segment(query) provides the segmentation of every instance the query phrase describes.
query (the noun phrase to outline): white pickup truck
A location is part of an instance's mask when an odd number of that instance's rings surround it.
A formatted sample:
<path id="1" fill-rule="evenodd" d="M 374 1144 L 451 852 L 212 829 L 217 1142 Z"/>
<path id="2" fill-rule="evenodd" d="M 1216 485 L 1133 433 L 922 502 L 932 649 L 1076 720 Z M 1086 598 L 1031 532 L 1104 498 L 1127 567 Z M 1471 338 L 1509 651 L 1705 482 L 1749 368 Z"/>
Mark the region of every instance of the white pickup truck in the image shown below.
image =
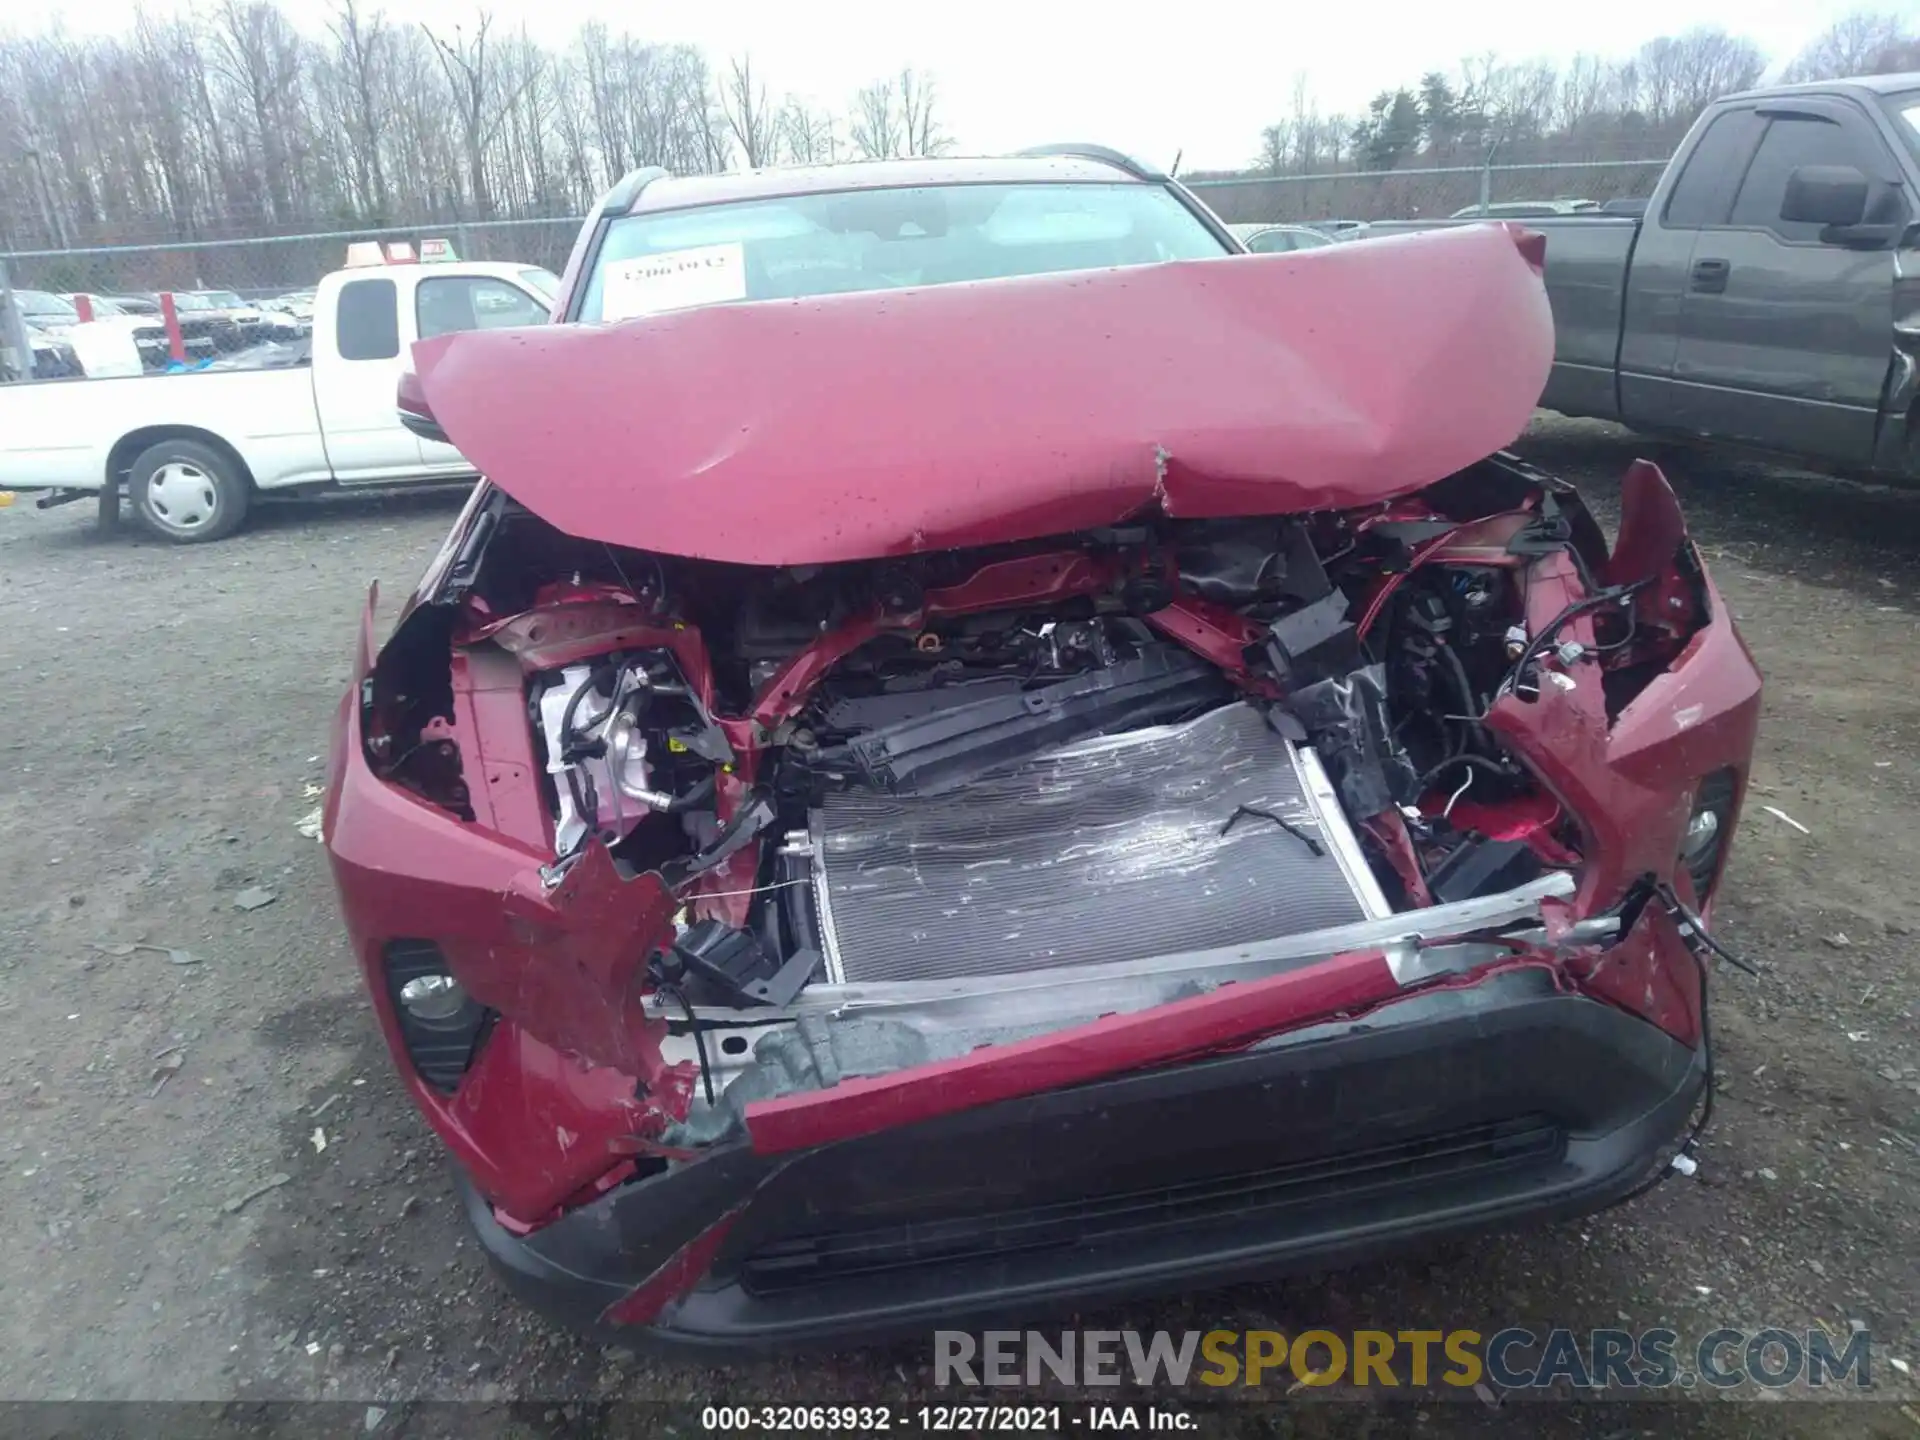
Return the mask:
<path id="1" fill-rule="evenodd" d="M 278 352 L 279 364 L 125 378 L 60 380 L 0 386 L 0 490 L 40 490 L 42 507 L 98 493 L 102 524 L 116 523 L 123 493 L 140 523 L 164 539 L 184 543 L 218 540 L 242 525 L 254 494 L 471 478 L 474 470 L 452 446 L 419 438 L 401 425 L 394 406 L 397 384 L 414 340 L 465 329 L 545 323 L 558 282 L 548 271 L 515 263 L 457 262 L 354 266 L 325 276 L 316 297 L 309 356 Z"/>

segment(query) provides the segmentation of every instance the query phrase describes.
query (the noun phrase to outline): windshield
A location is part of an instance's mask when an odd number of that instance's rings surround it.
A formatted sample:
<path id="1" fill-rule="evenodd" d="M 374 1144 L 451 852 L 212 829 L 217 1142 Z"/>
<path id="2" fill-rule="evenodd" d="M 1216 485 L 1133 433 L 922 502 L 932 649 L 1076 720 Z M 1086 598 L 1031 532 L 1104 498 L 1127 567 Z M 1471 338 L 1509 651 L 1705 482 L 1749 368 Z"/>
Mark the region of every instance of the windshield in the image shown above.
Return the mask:
<path id="1" fill-rule="evenodd" d="M 1228 253 L 1216 236 L 1167 189 L 1146 184 L 1022 184 L 885 188 L 790 196 L 624 217 L 611 224 L 588 284 L 578 318 L 609 321 L 705 304 L 863 291 L 1218 256 Z"/>
<path id="2" fill-rule="evenodd" d="M 1920 90 L 1895 93 L 1884 97 L 1885 103 L 1910 150 L 1920 156 Z"/>
<path id="3" fill-rule="evenodd" d="M 174 292 L 174 301 L 176 309 L 186 311 L 203 311 L 218 308 L 212 300 L 205 294 L 185 292 Z"/>
<path id="4" fill-rule="evenodd" d="M 550 305 L 559 292 L 560 284 L 559 278 L 547 270 L 537 267 L 527 267 L 519 270 L 518 275 L 521 282 L 541 299 Z"/>
<path id="5" fill-rule="evenodd" d="M 235 292 L 209 291 L 204 293 L 206 298 L 212 306 L 223 308 L 244 308 L 244 303 Z"/>
<path id="6" fill-rule="evenodd" d="M 15 298 L 22 314 L 29 317 L 74 322 L 78 321 L 78 311 L 74 305 L 58 296 L 47 292 L 21 290 L 15 292 Z"/>

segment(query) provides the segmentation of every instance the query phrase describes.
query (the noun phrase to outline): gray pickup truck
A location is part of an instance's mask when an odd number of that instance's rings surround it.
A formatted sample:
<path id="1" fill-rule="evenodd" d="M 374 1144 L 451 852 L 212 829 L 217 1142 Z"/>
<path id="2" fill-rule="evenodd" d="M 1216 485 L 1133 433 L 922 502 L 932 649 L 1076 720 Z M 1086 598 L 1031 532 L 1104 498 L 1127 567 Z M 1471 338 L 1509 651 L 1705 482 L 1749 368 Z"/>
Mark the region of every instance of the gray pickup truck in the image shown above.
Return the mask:
<path id="1" fill-rule="evenodd" d="M 1591 214 L 1523 220 L 1548 236 L 1546 280 L 1557 328 L 1555 365 L 1540 404 L 1565 414 L 1617 420 L 1638 431 L 1713 440 L 1789 455 L 1836 471 L 1892 482 L 1920 483 L 1920 125 L 1920 73 L 1760 89 L 1720 99 L 1700 116 L 1664 172 L 1642 220 Z M 1416 226 L 1373 226 L 1373 235 Z"/>

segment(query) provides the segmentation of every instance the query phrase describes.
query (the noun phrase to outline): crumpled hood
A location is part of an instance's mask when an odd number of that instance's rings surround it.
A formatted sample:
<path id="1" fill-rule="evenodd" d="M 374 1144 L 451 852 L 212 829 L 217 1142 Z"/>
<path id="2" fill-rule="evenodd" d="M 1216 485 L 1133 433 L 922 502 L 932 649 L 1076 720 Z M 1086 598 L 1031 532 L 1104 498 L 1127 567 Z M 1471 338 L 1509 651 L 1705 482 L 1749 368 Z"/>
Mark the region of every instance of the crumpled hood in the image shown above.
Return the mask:
<path id="1" fill-rule="evenodd" d="M 421 389 L 439 424 L 477 469 L 543 519 L 575 536 L 692 557 L 770 565 L 830 562 L 1027 539 L 1116 523 L 1156 507 L 1174 517 L 1275 514 L 1366 505 L 1424 486 L 1511 443 L 1527 422 L 1547 378 L 1554 341 L 1537 237 L 1512 227 L 1476 226 L 1278 254 L 695 309 L 604 326 L 569 325 L 442 336 L 414 347 Z"/>

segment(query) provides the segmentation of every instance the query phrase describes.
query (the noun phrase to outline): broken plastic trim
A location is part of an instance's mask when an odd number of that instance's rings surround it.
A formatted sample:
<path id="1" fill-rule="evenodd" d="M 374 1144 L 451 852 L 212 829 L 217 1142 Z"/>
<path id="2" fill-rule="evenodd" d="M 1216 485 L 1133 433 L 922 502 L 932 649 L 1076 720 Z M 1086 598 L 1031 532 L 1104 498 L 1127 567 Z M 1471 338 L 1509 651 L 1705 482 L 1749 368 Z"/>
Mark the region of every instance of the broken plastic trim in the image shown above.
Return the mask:
<path id="1" fill-rule="evenodd" d="M 1359 897 L 1367 915 L 1376 920 L 1392 917 L 1394 912 L 1360 846 L 1353 827 L 1341 805 L 1338 795 L 1315 747 L 1308 745 L 1289 746 L 1309 802 L 1322 822 L 1321 834 L 1350 885 Z"/>
<path id="2" fill-rule="evenodd" d="M 830 771 L 844 758 L 875 788 L 899 795 L 942 795 L 1034 751 L 1182 713 L 1232 695 L 1218 671 L 1197 655 L 1161 647 L 1054 684 L 951 706 L 869 730 L 844 745 L 823 750 L 815 763 Z"/>
<path id="3" fill-rule="evenodd" d="M 721 1090 L 766 1060 L 760 1041 L 774 1035 L 806 1036 L 808 1029 L 828 1023 L 816 1015 L 801 1021 L 764 1008 L 722 1013 L 702 1006 L 693 1022 L 686 1022 L 676 999 L 671 1014 L 682 1017 L 659 1043 L 664 1064 L 700 1066 L 702 1049 L 706 1052 L 705 1071 Z M 916 1033 L 928 1044 L 928 1060 L 902 1063 L 902 1068 L 1030 1036 L 1037 1027 L 1029 1016 L 976 1017 L 932 1009 L 883 1017 L 864 1016 L 868 1023 L 891 1024 Z M 1425 947 L 1420 953 L 1423 972 L 1400 983 L 1462 973 L 1513 956 L 1509 934 L 1500 941 L 1460 941 Z M 1113 1010 L 1085 997 L 1078 997 L 1073 1012 L 1039 1022 L 1048 1030 L 1062 1030 L 1097 1019 L 1101 1013 L 1138 1013 Z M 1207 986 L 1184 984 L 1166 998 L 1175 1000 L 1206 992 Z M 713 1018 L 716 1014 L 758 1017 L 752 1023 L 736 1024 Z"/>

